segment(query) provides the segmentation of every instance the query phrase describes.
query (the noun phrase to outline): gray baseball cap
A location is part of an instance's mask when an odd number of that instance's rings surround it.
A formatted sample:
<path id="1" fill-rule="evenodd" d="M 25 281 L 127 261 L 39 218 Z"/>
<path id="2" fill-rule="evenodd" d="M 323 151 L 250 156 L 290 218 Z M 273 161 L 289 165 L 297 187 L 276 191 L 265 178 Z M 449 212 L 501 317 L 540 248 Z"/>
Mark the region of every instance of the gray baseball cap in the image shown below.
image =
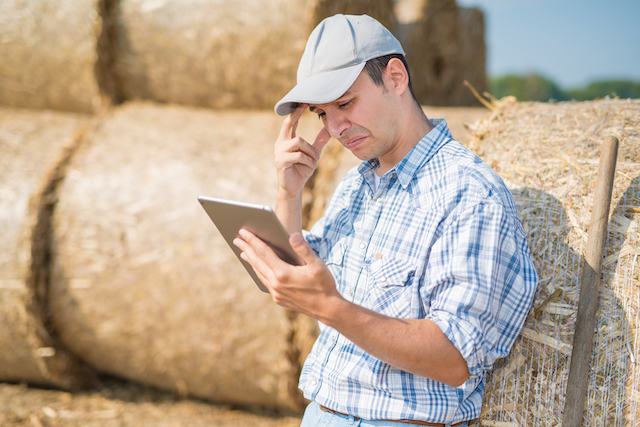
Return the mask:
<path id="1" fill-rule="evenodd" d="M 283 116 L 292 113 L 298 105 L 303 103 L 322 104 L 331 102 L 341 97 L 352 85 L 360 74 L 368 60 L 391 54 L 405 54 L 400 42 L 378 21 L 366 15 L 349 15 L 337 14 L 322 21 L 313 31 L 308 40 L 297 71 L 297 85 L 276 104 L 274 109 L 277 115 Z"/>

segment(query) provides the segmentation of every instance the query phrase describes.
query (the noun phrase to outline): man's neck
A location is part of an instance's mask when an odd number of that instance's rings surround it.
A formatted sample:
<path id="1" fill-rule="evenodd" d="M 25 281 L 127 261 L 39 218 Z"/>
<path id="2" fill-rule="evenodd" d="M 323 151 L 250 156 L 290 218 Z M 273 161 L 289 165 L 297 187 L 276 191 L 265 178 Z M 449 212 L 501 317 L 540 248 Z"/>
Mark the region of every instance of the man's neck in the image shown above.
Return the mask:
<path id="1" fill-rule="evenodd" d="M 376 170 L 376 175 L 381 176 L 391 169 L 405 157 L 434 127 L 432 123 L 428 119 L 421 109 L 417 111 L 405 122 L 405 130 L 396 145 L 396 151 L 394 156 L 387 159 L 379 159 L 380 165 Z"/>

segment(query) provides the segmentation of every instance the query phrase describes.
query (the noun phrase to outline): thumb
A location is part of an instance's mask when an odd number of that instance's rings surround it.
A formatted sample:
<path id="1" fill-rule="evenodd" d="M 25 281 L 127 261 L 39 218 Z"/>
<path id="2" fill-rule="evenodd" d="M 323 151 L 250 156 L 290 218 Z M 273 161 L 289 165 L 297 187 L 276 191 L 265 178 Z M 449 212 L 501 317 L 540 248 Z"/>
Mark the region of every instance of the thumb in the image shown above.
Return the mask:
<path id="1" fill-rule="evenodd" d="M 316 257 L 315 253 L 311 247 L 306 241 L 303 237 L 301 233 L 296 232 L 291 235 L 289 239 L 290 244 L 293 249 L 299 256 L 301 260 L 304 264 L 308 264 L 312 262 Z"/>

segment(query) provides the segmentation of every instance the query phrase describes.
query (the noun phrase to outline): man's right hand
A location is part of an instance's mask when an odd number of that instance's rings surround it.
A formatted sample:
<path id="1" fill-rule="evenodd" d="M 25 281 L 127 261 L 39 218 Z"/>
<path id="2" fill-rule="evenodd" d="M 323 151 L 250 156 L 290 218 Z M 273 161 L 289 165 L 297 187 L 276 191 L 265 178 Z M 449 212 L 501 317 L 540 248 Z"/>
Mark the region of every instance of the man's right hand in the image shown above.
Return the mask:
<path id="1" fill-rule="evenodd" d="M 300 137 L 296 136 L 296 130 L 301 116 L 309 104 L 300 104 L 284 121 L 278 138 L 276 142 L 274 152 L 279 184 L 279 197 L 284 196 L 291 199 L 299 198 L 305 184 L 316 168 L 322 150 L 331 138 L 324 126 L 317 136 L 313 144 L 310 144 Z"/>

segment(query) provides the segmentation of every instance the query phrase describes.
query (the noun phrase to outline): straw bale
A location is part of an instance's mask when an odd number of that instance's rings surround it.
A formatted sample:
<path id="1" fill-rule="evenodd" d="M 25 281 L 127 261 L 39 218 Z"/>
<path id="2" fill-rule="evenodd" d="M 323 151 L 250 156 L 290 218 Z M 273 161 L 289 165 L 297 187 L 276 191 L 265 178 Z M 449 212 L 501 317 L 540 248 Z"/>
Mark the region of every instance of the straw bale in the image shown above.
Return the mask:
<path id="1" fill-rule="evenodd" d="M 102 122 L 99 131 L 75 154 L 59 193 L 54 220 L 54 268 L 50 293 L 54 323 L 65 346 L 100 371 L 187 395 L 225 402 L 297 409 L 302 403 L 296 387 L 300 364 L 315 337 L 314 324 L 275 305 L 268 294 L 259 292 L 195 198 L 204 195 L 274 205 L 277 181 L 273 164 L 273 143 L 283 120 L 270 112 L 216 112 L 183 107 L 134 103 L 121 106 Z M 305 133 L 309 117 L 299 127 Z"/>
<path id="2" fill-rule="evenodd" d="M 170 1 L 138 0 L 121 0 L 118 15 L 118 36 L 114 72 L 118 77 L 123 99 L 144 99 L 170 103 L 219 108 L 270 108 L 294 85 L 297 66 L 309 32 L 305 23 L 309 20 L 307 3 L 294 0 L 243 0 L 240 14 L 238 1 L 174 0 Z"/>
<path id="3" fill-rule="evenodd" d="M 339 13 L 346 14 L 357 15 L 366 14 L 376 19 L 394 34 L 397 23 L 395 16 L 393 0 L 313 0 L 311 3 L 312 13 L 311 30 L 325 18 Z"/>
<path id="4" fill-rule="evenodd" d="M 486 63 L 486 48 L 484 36 L 485 31 L 484 14 L 479 8 L 466 8 L 458 7 L 459 15 L 460 49 L 458 59 L 457 74 L 450 95 L 451 100 L 449 105 L 478 105 L 478 102 L 471 91 L 469 91 L 463 83 L 467 81 L 480 93 L 486 92 L 487 88 Z"/>
<path id="5" fill-rule="evenodd" d="M 410 7 L 405 5 L 402 9 L 401 25 L 398 32 L 405 48 L 412 76 L 412 83 L 417 99 L 423 104 L 445 106 L 468 105 L 477 105 L 477 101 L 468 92 L 463 85 L 464 79 L 469 80 L 481 93 L 486 87 L 484 28 L 483 14 L 480 10 L 459 8 L 454 0 L 422 0 L 411 2 Z"/>
<path id="6" fill-rule="evenodd" d="M 0 85 L 0 103 L 4 106 L 63 110 L 77 112 L 93 112 L 101 103 L 100 92 L 94 76 L 94 65 L 96 61 L 96 40 L 100 27 L 95 7 L 97 0 L 5 0 L 0 3 Z"/>
<path id="7" fill-rule="evenodd" d="M 47 198 L 57 169 L 76 142 L 80 131 L 86 126 L 89 119 L 85 116 L 67 113 L 37 112 L 0 108 L 0 217 L 0 315 L 0 381 L 12 381 L 67 388 L 79 386 L 83 380 L 79 376 L 80 363 L 62 348 L 49 324 L 46 285 L 46 277 L 33 273 L 46 267 L 47 225 Z"/>
<path id="8" fill-rule="evenodd" d="M 613 191 L 599 308 L 585 416 L 585 426 L 636 426 L 640 421 L 640 369 L 637 356 L 640 352 L 640 272 L 638 261 L 640 242 L 638 227 L 640 220 L 640 100 L 605 99 L 587 102 L 545 103 L 521 103 L 504 99 L 493 113 L 471 128 L 476 139 L 473 143 L 479 153 L 501 176 L 514 195 L 540 279 L 536 297 L 521 337 L 516 342 L 509 357 L 498 363 L 488 379 L 482 417 L 483 426 L 509 422 L 518 425 L 554 426 L 561 423 L 579 295 L 579 286 L 591 214 L 601 146 L 605 137 L 612 135 L 620 140 L 617 168 Z"/>
<path id="9" fill-rule="evenodd" d="M 242 2 L 243 12 L 239 14 L 237 2 L 230 0 L 211 2 L 196 0 L 159 2 L 150 0 L 122 0 L 117 11 L 116 40 L 114 74 L 117 78 L 117 96 L 126 99 L 142 99 L 196 106 L 219 108 L 271 108 L 295 83 L 297 67 L 309 34 L 322 19 L 336 13 L 367 14 L 378 19 L 393 32 L 396 25 L 392 0 L 315 0 L 308 2 L 288 0 L 254 0 Z"/>

